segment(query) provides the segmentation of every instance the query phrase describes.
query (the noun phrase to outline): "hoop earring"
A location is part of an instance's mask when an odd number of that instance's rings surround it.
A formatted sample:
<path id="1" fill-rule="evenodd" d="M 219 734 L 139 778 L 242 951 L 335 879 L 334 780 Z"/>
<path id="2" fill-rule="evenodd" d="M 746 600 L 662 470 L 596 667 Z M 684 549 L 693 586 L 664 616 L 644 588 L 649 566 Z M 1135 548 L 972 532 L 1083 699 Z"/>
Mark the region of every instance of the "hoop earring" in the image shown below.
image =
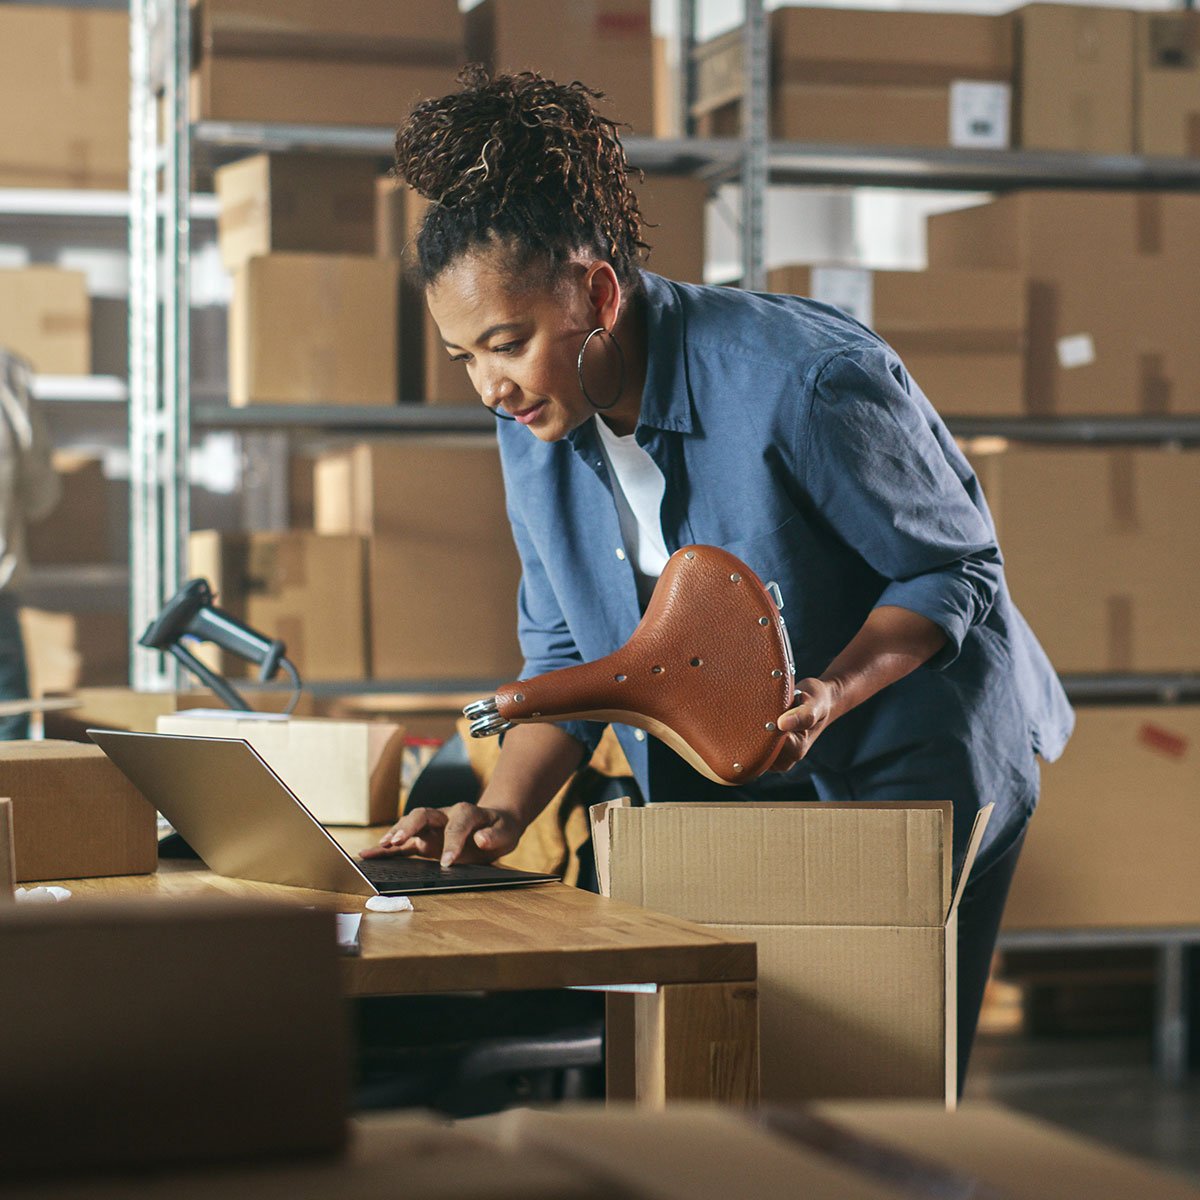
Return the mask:
<path id="1" fill-rule="evenodd" d="M 625 362 L 624 355 L 619 343 L 608 330 L 601 326 L 594 329 L 586 335 L 580 350 L 577 361 L 577 377 L 582 394 L 591 406 L 600 411 L 607 411 L 616 405 L 623 394 L 625 383 Z M 617 391 L 613 400 L 606 404 L 597 403 L 588 392 L 583 376 L 584 357 L 588 345 L 595 335 L 607 333 L 617 353 L 619 362 L 619 374 Z"/>

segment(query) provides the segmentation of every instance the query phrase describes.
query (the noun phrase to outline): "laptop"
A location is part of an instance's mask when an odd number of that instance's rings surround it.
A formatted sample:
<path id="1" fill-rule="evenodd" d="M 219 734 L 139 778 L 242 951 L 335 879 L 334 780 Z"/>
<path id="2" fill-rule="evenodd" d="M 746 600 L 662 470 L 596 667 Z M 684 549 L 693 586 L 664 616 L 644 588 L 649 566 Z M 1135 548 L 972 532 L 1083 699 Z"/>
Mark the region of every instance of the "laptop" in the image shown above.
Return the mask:
<path id="1" fill-rule="evenodd" d="M 350 857 L 255 750 L 243 740 L 88 729 L 93 740 L 191 846 L 210 869 L 223 876 L 366 896 L 478 890 L 553 882 L 557 877 L 491 865 L 457 864 L 444 868 L 437 861 L 408 857 L 362 860 Z"/>

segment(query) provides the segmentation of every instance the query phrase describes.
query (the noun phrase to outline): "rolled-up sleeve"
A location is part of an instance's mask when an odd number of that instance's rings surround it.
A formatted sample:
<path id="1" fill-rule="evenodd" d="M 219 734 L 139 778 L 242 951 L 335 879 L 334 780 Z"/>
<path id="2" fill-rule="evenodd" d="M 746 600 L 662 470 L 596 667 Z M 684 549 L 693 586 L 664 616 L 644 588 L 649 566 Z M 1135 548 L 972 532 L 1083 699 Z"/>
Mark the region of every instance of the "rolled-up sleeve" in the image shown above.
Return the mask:
<path id="1" fill-rule="evenodd" d="M 522 679 L 582 663 L 583 658 L 571 633 L 541 559 L 523 522 L 510 502 L 508 513 L 523 572 L 518 591 L 518 637 L 524 660 Z M 606 727 L 601 722 L 565 721 L 555 723 L 585 747 L 584 764 L 590 759 Z"/>
<path id="2" fill-rule="evenodd" d="M 834 354 L 815 376 L 797 443 L 807 492 L 835 533 L 886 581 L 875 606 L 898 606 L 930 619 L 946 633 L 947 644 L 928 665 L 941 668 L 956 659 L 968 630 L 985 619 L 993 604 L 1001 581 L 1002 560 L 991 524 L 973 502 L 932 429 L 928 412 L 917 402 L 891 368 L 894 362 L 882 347 L 877 351 L 858 348 Z"/>

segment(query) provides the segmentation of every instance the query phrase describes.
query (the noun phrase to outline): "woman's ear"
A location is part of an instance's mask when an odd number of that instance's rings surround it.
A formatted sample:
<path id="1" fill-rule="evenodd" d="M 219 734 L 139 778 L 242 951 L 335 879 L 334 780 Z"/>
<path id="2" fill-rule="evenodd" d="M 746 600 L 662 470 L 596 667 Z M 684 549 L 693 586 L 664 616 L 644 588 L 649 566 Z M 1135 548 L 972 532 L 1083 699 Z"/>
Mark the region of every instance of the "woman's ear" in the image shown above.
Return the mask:
<path id="1" fill-rule="evenodd" d="M 615 327 L 620 313 L 622 294 L 620 283 L 611 264 L 604 261 L 595 261 L 588 267 L 585 279 L 585 285 L 596 324 L 610 331 Z"/>

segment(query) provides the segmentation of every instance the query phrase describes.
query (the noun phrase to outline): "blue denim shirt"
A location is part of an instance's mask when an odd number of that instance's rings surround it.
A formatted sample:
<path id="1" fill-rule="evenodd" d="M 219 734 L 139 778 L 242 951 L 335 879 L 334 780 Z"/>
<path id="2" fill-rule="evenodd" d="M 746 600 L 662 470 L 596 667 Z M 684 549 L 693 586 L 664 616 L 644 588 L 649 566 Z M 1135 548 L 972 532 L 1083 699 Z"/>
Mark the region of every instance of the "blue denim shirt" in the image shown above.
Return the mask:
<path id="1" fill-rule="evenodd" d="M 720 545 L 781 588 L 799 677 L 822 674 L 878 605 L 901 606 L 937 622 L 948 640 L 936 659 L 853 710 L 824 730 L 795 776 L 808 775 L 822 800 L 951 800 L 955 807 L 955 847 L 959 858 L 975 812 L 990 800 L 997 804 L 982 857 L 1004 846 L 1024 823 L 1038 798 L 1035 753 L 1057 758 L 1071 732 L 1074 718 L 1052 666 L 1008 594 L 993 523 L 975 475 L 936 412 L 888 345 L 836 309 L 806 299 L 680 284 L 644 273 L 649 364 L 636 438 L 662 470 L 666 485 L 660 520 L 668 551 L 693 542 Z M 517 614 L 525 677 L 605 656 L 625 644 L 641 617 L 632 566 L 625 556 L 611 486 L 592 420 L 560 442 L 545 444 L 523 426 L 502 421 L 498 430 L 510 521 L 523 566 Z M 618 726 L 618 736 L 647 800 L 690 798 L 657 790 L 647 741 Z M 575 721 L 562 727 L 593 749 L 604 727 Z M 747 798 L 778 787 L 787 777 L 765 776 L 737 792 Z"/>

